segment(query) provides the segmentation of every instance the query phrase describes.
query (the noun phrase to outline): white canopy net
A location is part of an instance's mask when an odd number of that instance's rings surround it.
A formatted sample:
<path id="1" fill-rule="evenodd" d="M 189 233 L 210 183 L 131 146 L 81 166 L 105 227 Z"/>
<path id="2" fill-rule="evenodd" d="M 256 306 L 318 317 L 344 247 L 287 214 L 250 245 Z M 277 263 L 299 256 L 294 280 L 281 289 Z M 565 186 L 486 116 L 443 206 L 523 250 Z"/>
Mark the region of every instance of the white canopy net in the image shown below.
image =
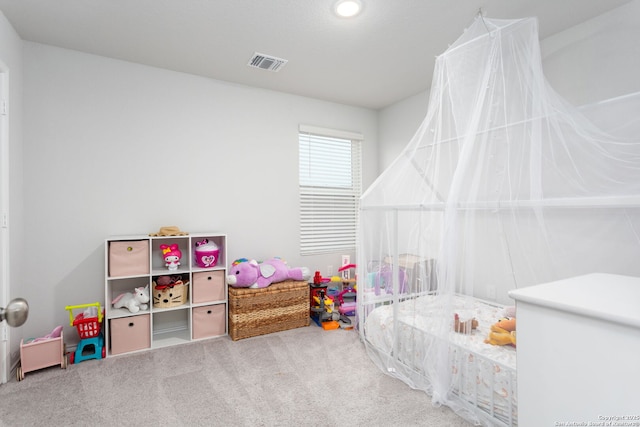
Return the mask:
<path id="1" fill-rule="evenodd" d="M 384 370 L 432 396 L 433 404 L 446 404 L 470 420 L 487 424 L 517 425 L 517 402 L 515 376 L 515 347 L 485 343 L 491 324 L 510 312 L 509 290 L 593 272 L 613 273 L 640 276 L 640 128 L 637 117 L 640 96 L 631 96 L 578 109 L 565 102 L 548 84 L 542 70 L 536 19 L 496 20 L 479 17 L 436 62 L 427 115 L 412 140 L 394 162 L 361 197 L 357 258 L 359 330 L 372 358 Z M 455 316 L 461 321 L 477 319 L 478 328 L 455 332 Z M 483 369 L 514 371 L 506 377 L 484 376 Z M 459 361 L 462 356 L 475 361 L 473 366 Z"/>

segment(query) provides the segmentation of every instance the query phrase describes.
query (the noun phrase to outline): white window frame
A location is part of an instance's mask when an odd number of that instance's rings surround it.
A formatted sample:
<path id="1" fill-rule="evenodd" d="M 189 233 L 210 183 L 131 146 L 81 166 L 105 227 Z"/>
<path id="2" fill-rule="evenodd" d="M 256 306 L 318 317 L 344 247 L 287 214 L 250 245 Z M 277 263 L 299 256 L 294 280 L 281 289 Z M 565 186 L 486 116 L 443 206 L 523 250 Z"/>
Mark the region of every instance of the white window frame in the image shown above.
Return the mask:
<path id="1" fill-rule="evenodd" d="M 362 190 L 361 157 L 363 136 L 358 133 L 329 129 L 306 125 L 299 125 L 299 180 L 300 212 L 300 255 L 311 255 L 327 253 L 342 253 L 355 250 L 359 203 Z"/>

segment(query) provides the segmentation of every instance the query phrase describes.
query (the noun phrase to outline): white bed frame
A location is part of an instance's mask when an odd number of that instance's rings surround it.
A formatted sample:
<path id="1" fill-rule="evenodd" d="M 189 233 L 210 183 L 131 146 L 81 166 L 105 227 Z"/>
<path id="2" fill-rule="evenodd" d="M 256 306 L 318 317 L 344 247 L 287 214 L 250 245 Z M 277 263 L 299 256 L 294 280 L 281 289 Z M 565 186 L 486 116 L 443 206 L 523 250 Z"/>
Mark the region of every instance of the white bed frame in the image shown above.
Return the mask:
<path id="1" fill-rule="evenodd" d="M 494 386 L 496 382 L 497 370 L 493 370 L 490 378 L 485 374 L 482 378 L 489 383 L 491 392 L 489 401 L 483 401 L 480 396 L 476 378 L 482 364 L 495 365 L 502 373 L 502 383 L 508 387 L 508 396 L 515 396 L 517 392 L 516 381 L 516 370 L 500 362 L 491 359 L 474 351 L 449 341 L 450 354 L 457 353 L 457 361 L 468 360 L 474 360 L 465 364 L 455 363 L 459 373 L 448 398 L 468 412 L 467 418 L 471 419 L 478 418 L 483 425 L 490 426 L 510 427 L 517 426 L 517 406 L 511 397 L 497 400 Z M 404 359 L 399 355 L 391 354 L 368 340 L 365 332 L 361 330 L 361 335 L 364 339 L 368 351 L 374 352 L 377 359 L 383 362 L 387 368 L 386 372 L 390 375 L 404 381 L 403 376 L 398 374 L 393 366 L 402 365 L 406 373 L 419 384 L 431 384 L 429 379 L 418 367 L 412 365 L 413 361 Z M 464 387 L 464 383 L 471 383 L 475 385 L 472 390 Z M 436 339 L 443 339 L 423 330 L 419 331 L 424 334 L 428 334 Z M 399 303 L 399 299 L 385 298 L 388 302 Z M 415 294 L 410 296 L 404 295 L 402 300 L 411 299 Z M 376 297 L 375 302 L 380 303 L 384 298 Z M 482 300 L 483 302 L 497 307 L 501 306 Z M 370 304 L 373 300 L 367 300 L 366 305 Z M 391 353 L 398 347 L 393 346 Z M 359 327 L 364 328 L 363 323 Z"/>

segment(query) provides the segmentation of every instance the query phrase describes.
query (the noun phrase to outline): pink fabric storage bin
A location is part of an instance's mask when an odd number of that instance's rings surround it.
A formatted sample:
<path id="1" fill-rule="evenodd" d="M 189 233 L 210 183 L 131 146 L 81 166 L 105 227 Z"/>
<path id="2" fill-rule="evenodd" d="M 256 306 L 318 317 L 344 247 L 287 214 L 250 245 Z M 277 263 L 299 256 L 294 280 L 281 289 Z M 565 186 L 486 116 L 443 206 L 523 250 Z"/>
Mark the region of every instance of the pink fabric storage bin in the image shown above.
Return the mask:
<path id="1" fill-rule="evenodd" d="M 142 275 L 149 274 L 150 263 L 149 248 L 149 240 L 140 240 L 138 241 L 117 241 L 109 242 L 109 254 L 108 258 L 109 268 L 109 277 Z"/>
<path id="2" fill-rule="evenodd" d="M 226 310 L 224 304 L 220 304 L 216 305 L 204 306 L 201 307 L 193 308 L 193 339 L 197 339 L 224 335 L 226 332 Z"/>
<path id="3" fill-rule="evenodd" d="M 192 286 L 193 303 L 198 303 L 211 302 L 224 300 L 226 298 L 225 287 L 225 280 L 224 271 L 220 270 L 221 271 L 212 271 L 193 273 Z"/>
<path id="4" fill-rule="evenodd" d="M 110 332 L 111 354 L 115 355 L 129 352 L 137 350 L 147 349 L 151 347 L 150 332 L 150 315 L 146 314 L 115 319 L 110 319 Z"/>

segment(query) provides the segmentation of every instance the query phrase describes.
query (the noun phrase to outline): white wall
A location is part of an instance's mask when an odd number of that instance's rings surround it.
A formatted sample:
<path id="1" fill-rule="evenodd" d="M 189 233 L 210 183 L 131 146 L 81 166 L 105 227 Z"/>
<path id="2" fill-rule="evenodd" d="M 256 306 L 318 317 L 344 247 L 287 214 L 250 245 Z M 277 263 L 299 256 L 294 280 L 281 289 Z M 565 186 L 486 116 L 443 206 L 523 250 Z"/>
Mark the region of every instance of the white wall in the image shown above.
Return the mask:
<path id="1" fill-rule="evenodd" d="M 405 99 L 391 106 L 384 109 L 379 112 L 379 126 L 378 131 L 379 141 L 379 170 L 382 171 L 393 162 L 412 138 L 420 125 L 426 116 L 429 99 L 429 91 L 424 91 Z"/>
<path id="2" fill-rule="evenodd" d="M 8 276 L 9 300 L 24 295 L 25 282 L 22 273 L 22 259 L 21 254 L 23 250 L 23 222 L 22 205 L 23 201 L 22 182 L 22 51 L 22 42 L 3 14 L 0 11 L 0 67 L 4 73 L 8 74 L 8 130 L 6 136 L 8 141 L 9 157 L 7 164 L 9 165 L 9 180 L 8 185 L 9 193 L 8 208 L 9 228 L 2 231 L 3 237 L 9 240 L 9 254 Z M 11 358 L 16 359 L 20 340 L 23 336 L 25 327 L 10 329 L 10 338 L 9 342 L 11 353 L 16 356 Z M 3 183 L 6 189 L 7 183 Z M 8 301 L 0 301 L 4 304 Z"/>
<path id="3" fill-rule="evenodd" d="M 541 51 L 545 75 L 554 89 L 571 103 L 577 106 L 634 92 L 640 91 L 640 30 L 640 0 L 635 0 L 627 4 L 541 41 Z M 379 111 L 380 171 L 384 170 L 401 152 L 408 143 L 426 115 L 428 92 L 423 92 Z"/>
<path id="4" fill-rule="evenodd" d="M 550 84 L 566 99 L 571 103 L 578 106 L 635 92 L 640 91 L 640 11 L 640 0 L 635 0 L 609 12 L 562 32 L 556 34 L 541 41 L 541 47 L 544 71 Z"/>
<path id="5" fill-rule="evenodd" d="M 300 257 L 298 238 L 298 148 L 297 131 L 300 123 L 363 133 L 365 139 L 363 147 L 363 182 L 367 187 L 377 173 L 377 114 L 373 111 L 267 91 L 28 42 L 24 46 L 24 156 L 25 231 L 27 267 L 23 273 L 33 314 L 27 329 L 35 336 L 69 320 L 64 305 L 104 301 L 104 238 L 110 235 L 151 233 L 166 225 L 176 225 L 186 231 L 222 231 L 228 234 L 228 256 L 231 260 L 241 257 L 262 259 L 272 256 L 284 257 L 292 267 L 305 266 L 325 272 L 328 265 L 339 266 L 341 254 L 313 257 Z"/>

